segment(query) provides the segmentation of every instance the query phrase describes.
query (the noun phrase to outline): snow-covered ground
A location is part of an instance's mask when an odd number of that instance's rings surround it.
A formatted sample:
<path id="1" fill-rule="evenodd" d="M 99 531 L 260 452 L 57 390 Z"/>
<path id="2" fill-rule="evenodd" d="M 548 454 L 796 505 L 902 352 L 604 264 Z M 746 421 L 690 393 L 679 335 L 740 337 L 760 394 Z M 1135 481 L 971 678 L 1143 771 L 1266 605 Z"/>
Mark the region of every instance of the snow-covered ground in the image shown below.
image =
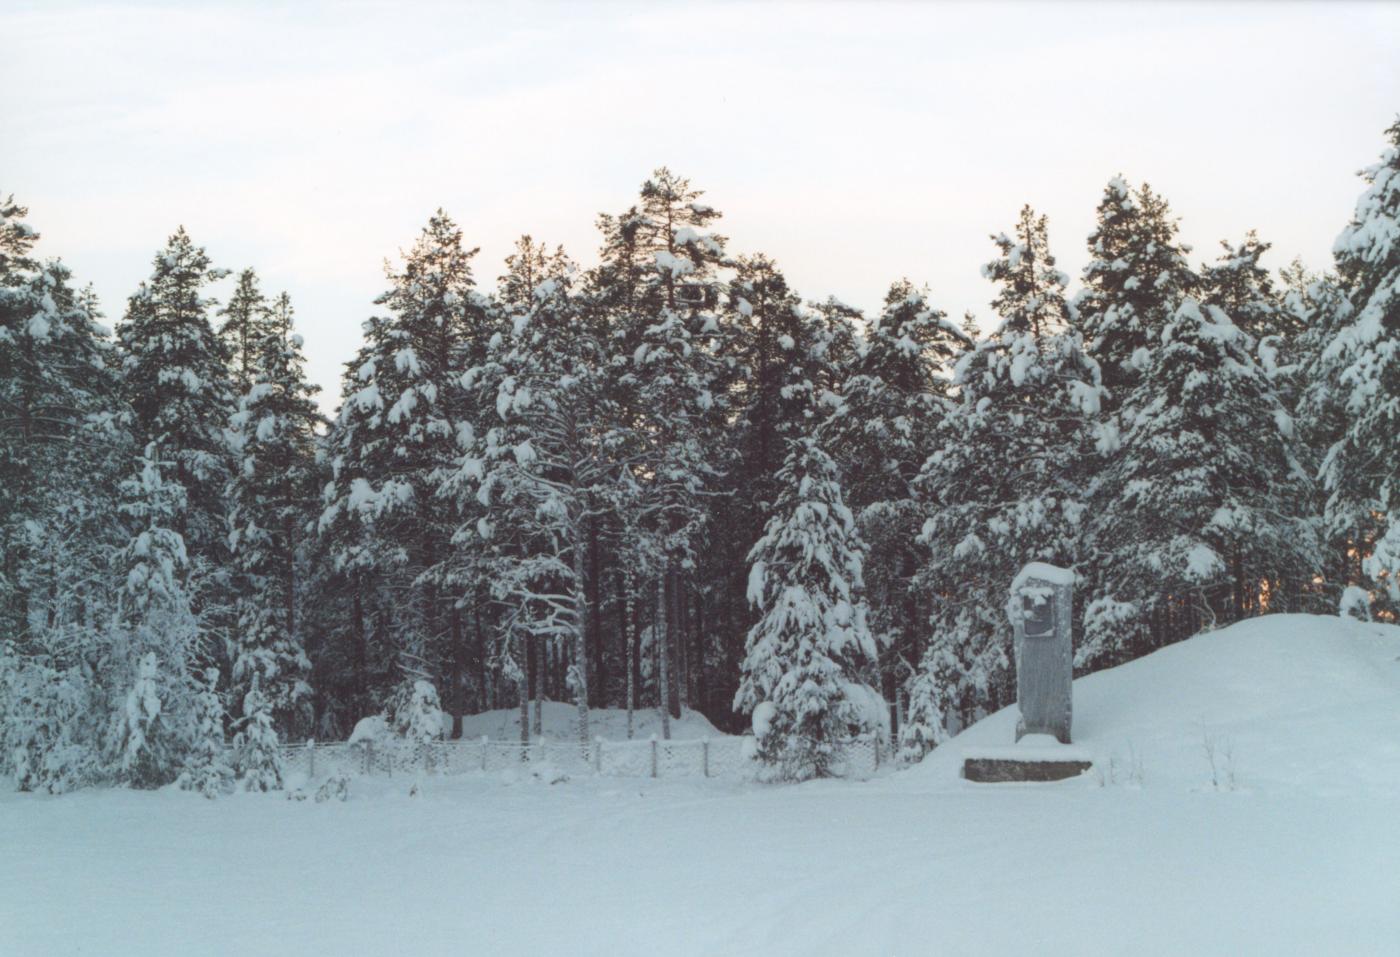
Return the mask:
<path id="1" fill-rule="evenodd" d="M 1323 618 L 1275 616 L 1207 635 L 1075 683 L 1075 745 L 1097 758 L 1095 772 L 1058 784 L 972 785 L 956 776 L 962 752 L 1008 745 L 1014 718 L 1004 711 L 969 729 L 916 768 L 862 784 L 831 781 L 786 788 L 684 778 L 656 781 L 579 778 L 552 785 L 493 774 L 430 779 L 410 798 L 405 778 L 354 780 L 350 801 L 320 804 L 246 795 L 213 802 L 181 793 L 90 792 L 55 798 L 7 793 L 0 802 L 0 954 L 534 954 L 1394 954 L 1400 935 L 1400 629 Z"/>

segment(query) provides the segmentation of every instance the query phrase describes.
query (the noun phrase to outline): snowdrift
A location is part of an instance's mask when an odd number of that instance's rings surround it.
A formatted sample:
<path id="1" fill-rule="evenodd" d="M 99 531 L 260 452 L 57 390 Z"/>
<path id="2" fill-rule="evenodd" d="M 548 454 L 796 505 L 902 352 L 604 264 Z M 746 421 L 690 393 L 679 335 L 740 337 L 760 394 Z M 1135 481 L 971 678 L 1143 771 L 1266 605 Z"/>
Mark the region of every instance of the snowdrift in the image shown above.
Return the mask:
<path id="1" fill-rule="evenodd" d="M 1108 777 L 1116 784 L 1276 791 L 1297 790 L 1323 795 L 1392 790 L 1400 779 L 1400 627 L 1310 615 L 1269 615 L 1198 636 L 1122 666 L 1092 674 L 1074 682 L 1073 750 L 1091 755 L 1096 767 L 1086 778 Z M 964 757 L 989 753 L 1012 755 L 1016 713 L 1014 705 L 971 726 L 901 776 L 911 783 L 926 784 L 957 779 Z"/>
<path id="2" fill-rule="evenodd" d="M 464 715 L 462 737 L 471 739 L 486 736 L 495 741 L 520 741 L 519 708 L 511 708 Z M 552 740 L 574 740 L 577 735 L 577 709 L 570 703 L 546 701 L 542 703 L 542 733 Z M 591 709 L 589 713 L 590 737 L 600 737 L 608 741 L 627 740 L 627 718 L 625 709 Z M 701 713 L 684 708 L 680 718 L 672 718 L 670 724 L 671 738 L 678 740 L 695 740 L 724 736 Z M 661 719 L 656 708 L 647 708 L 634 711 L 634 739 L 645 740 L 654 734 L 661 738 Z M 368 738 L 379 740 L 389 733 L 383 716 L 376 715 L 359 720 L 348 740 L 353 743 Z M 451 735 L 452 717 L 443 713 L 444 735 Z M 535 713 L 531 704 L 531 721 Z"/>

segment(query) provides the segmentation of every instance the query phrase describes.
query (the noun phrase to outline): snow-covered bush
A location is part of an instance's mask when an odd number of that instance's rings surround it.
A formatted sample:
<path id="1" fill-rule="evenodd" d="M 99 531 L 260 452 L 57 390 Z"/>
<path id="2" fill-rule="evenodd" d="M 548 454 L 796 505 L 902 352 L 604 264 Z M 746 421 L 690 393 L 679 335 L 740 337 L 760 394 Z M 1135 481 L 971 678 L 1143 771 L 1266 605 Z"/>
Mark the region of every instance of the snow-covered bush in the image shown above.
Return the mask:
<path id="1" fill-rule="evenodd" d="M 205 670 L 204 681 L 194 699 L 196 726 L 193 742 L 177 781 L 180 788 L 199 792 L 210 799 L 230 790 L 233 772 L 229 765 L 224 733 L 225 708 L 218 692 L 219 669 L 211 667 Z"/>
<path id="2" fill-rule="evenodd" d="M 443 714 L 438 693 L 434 685 L 425 679 L 417 679 L 400 687 L 390 718 L 391 728 L 411 745 L 423 745 L 442 738 Z"/>
<path id="3" fill-rule="evenodd" d="M 274 726 L 271 702 L 263 695 L 256 676 L 244 702 L 243 726 L 234 742 L 241 788 L 248 791 L 267 791 L 279 789 L 283 780 L 281 756 L 278 739 Z"/>
<path id="4" fill-rule="evenodd" d="M 1338 616 L 1345 618 L 1351 618 L 1363 621 L 1371 621 L 1371 596 L 1365 588 L 1355 585 L 1349 585 L 1344 590 L 1339 601 Z"/>

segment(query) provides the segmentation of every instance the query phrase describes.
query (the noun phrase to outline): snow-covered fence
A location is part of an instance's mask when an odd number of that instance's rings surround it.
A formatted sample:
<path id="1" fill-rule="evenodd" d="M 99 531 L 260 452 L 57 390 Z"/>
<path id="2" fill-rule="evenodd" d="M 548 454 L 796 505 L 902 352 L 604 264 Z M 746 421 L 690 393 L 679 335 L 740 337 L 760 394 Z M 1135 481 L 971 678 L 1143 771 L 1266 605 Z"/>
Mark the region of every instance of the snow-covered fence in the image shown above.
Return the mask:
<path id="1" fill-rule="evenodd" d="M 545 766 L 575 774 L 588 773 L 619 777 L 705 777 L 735 779 L 753 778 L 757 770 L 746 749 L 747 737 L 726 737 L 703 739 L 606 741 L 599 739 L 587 745 L 574 741 L 537 740 L 527 745 L 516 742 L 481 739 L 444 740 L 415 745 L 406 742 L 387 745 L 368 740 L 354 744 L 284 744 L 282 755 L 285 771 L 316 777 L 340 773 L 348 776 L 405 774 L 426 771 L 445 774 L 500 771 Z M 844 742 L 837 768 L 842 777 L 868 779 L 890 761 L 889 748 L 876 736 L 867 736 Z"/>

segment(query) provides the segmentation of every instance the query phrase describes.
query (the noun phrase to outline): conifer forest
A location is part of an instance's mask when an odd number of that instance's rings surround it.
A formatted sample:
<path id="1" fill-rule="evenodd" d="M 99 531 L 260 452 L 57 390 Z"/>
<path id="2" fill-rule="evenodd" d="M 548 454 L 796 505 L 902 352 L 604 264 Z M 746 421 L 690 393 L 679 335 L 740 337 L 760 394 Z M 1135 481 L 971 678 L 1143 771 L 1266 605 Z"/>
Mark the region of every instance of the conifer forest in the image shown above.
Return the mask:
<path id="1" fill-rule="evenodd" d="M 569 702 L 588 742 L 590 709 L 659 710 L 663 726 L 690 708 L 726 731 L 760 730 L 759 755 L 797 778 L 823 773 L 830 741 L 878 728 L 909 762 L 1015 698 L 1005 589 L 1022 564 L 1044 560 L 1078 574 L 1076 675 L 1123 663 L 1205 630 L 1271 612 L 1347 613 L 1392 621 L 1400 598 L 1400 427 L 1400 121 L 1385 130 L 1328 263 L 1268 264 L 1269 241 L 1247 227 L 1206 251 L 1183 246 L 1168 196 L 1119 176 L 1104 185 L 1082 275 L 1057 269 L 1055 226 L 1028 204 L 1013 222 L 989 223 L 983 270 L 996 295 L 981 317 L 948 315 L 918 278 L 893 278 L 881 308 L 869 314 L 787 282 L 780 261 L 729 234 L 701 183 L 664 166 L 645 176 L 635 197 L 598 197 L 596 265 L 585 269 L 545 238 L 521 235 L 500 276 L 483 276 L 472 238 L 442 209 L 413 237 L 382 237 L 392 257 L 332 404 L 307 379 L 295 304 L 243 263 L 215 263 L 196 237 L 177 227 L 122 303 L 102 303 L 42 240 L 44 212 L 8 197 L 0 213 L 0 768 L 22 788 L 61 791 L 93 785 L 277 788 L 280 742 L 342 739 L 368 714 L 409 729 L 425 710 L 454 715 L 518 707 L 527 740 L 531 701 Z"/>

